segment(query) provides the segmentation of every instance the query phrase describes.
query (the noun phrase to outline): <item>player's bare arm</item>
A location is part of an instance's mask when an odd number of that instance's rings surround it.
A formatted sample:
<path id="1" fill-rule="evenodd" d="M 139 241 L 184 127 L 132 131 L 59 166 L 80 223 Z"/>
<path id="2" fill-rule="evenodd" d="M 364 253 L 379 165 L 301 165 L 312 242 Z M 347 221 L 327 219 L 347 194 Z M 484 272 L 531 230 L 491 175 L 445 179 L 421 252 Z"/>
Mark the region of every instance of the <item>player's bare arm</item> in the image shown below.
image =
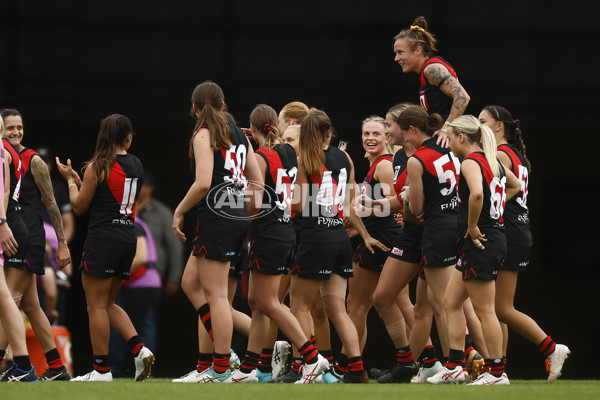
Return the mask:
<path id="1" fill-rule="evenodd" d="M 425 69 L 424 74 L 428 82 L 440 88 L 440 90 L 453 100 L 452 107 L 447 120 L 449 123 L 459 116 L 463 115 L 470 100 L 469 95 L 456 78 L 451 75 L 449 70 L 444 65 L 437 63 L 429 64 Z"/>
<path id="2" fill-rule="evenodd" d="M 64 234 L 61 214 L 54 197 L 54 193 L 48 169 L 46 163 L 39 157 L 33 157 L 31 161 L 31 169 L 33 177 L 45 203 L 49 215 L 51 219 L 51 222 L 56 232 L 59 243 L 65 243 L 66 241 Z"/>

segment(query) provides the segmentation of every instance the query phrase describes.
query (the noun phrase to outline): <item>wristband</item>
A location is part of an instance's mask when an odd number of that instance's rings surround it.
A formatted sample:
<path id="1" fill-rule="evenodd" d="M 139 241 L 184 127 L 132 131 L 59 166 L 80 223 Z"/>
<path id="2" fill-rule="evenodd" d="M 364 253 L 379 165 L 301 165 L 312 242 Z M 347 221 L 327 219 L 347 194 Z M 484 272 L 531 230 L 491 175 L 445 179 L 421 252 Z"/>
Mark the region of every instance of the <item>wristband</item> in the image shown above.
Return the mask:
<path id="1" fill-rule="evenodd" d="M 404 207 L 404 203 L 403 199 L 401 195 L 401 193 L 397 194 L 396 196 L 400 203 L 400 208 L 403 209 Z"/>

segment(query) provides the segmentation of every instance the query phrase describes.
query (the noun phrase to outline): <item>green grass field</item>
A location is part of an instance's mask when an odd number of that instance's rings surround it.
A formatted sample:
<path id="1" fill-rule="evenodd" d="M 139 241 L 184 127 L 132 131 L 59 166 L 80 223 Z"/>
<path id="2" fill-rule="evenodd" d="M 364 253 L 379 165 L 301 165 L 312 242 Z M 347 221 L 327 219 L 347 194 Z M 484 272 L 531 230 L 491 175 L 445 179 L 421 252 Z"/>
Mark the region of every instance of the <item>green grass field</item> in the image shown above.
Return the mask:
<path id="1" fill-rule="evenodd" d="M 58 382 L 41 382 L 36 384 L 18 383 L 0 383 L 0 399 L 31 400 L 35 399 L 54 400 L 86 400 L 99 399 L 106 400 L 139 399 L 150 400 L 221 399 L 299 400 L 301 399 L 326 400 L 339 399 L 350 400 L 379 399 L 394 400 L 398 399 L 439 400 L 469 399 L 490 400 L 500 399 L 505 400 L 537 400 L 564 399 L 577 400 L 600 399 L 600 380 L 560 380 L 552 386 L 541 380 L 513 380 L 510 386 L 496 387 L 476 387 L 461 385 L 449 385 L 437 386 L 431 385 L 397 384 L 385 385 L 373 383 L 366 385 L 331 385 L 317 384 L 305 385 L 283 384 L 176 384 L 167 379 L 151 379 L 145 382 L 137 383 L 129 379 L 118 379 L 110 383 Z"/>

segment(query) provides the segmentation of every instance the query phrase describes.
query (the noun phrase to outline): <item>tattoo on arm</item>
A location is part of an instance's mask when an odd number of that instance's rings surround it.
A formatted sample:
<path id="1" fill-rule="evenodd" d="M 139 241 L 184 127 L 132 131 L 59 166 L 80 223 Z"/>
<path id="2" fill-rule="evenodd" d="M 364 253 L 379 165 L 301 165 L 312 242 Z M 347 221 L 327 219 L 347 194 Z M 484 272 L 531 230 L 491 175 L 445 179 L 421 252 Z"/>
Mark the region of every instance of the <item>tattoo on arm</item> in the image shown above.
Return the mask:
<path id="1" fill-rule="evenodd" d="M 451 121 L 458 117 L 462 115 L 466 109 L 469 101 L 469 97 L 465 90 L 455 78 L 451 78 L 441 88 L 444 93 L 449 94 L 449 96 L 453 98 L 452 108 L 448 117 L 448 121 Z"/>
<path id="2" fill-rule="evenodd" d="M 64 243 L 65 239 L 61 214 L 54 197 L 54 193 L 48 169 L 46 164 L 41 158 L 36 156 L 31 159 L 31 169 L 33 177 L 45 203 L 48 212 L 53 226 L 55 230 L 59 243 Z"/>
<path id="3" fill-rule="evenodd" d="M 424 71 L 424 75 L 428 82 L 435 86 L 440 87 L 444 79 L 451 75 L 449 71 L 446 67 L 439 63 L 432 63 L 427 66 Z"/>
<path id="4" fill-rule="evenodd" d="M 452 76 L 447 68 L 441 64 L 437 63 L 429 64 L 424 72 L 427 80 L 432 84 L 439 87 L 439 89 L 449 97 L 453 99 L 452 107 L 447 120 L 451 121 L 464 113 L 468 104 L 470 99 L 467 93 L 457 79 Z"/>

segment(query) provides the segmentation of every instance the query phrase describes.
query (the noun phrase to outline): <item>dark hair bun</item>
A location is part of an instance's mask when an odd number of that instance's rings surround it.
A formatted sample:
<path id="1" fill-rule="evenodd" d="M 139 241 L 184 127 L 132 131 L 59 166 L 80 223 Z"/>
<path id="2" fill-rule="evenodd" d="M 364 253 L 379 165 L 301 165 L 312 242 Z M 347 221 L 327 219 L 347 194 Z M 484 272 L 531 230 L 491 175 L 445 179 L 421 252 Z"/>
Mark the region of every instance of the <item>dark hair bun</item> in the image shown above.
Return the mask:
<path id="1" fill-rule="evenodd" d="M 434 132 L 440 129 L 441 129 L 445 122 L 443 118 L 440 114 L 436 113 L 431 113 L 433 114 L 428 115 L 427 123 L 427 127 L 433 130 Z"/>
<path id="2" fill-rule="evenodd" d="M 424 16 L 420 16 L 416 18 L 415 17 L 414 23 L 413 21 L 412 25 L 417 26 L 419 26 L 426 30 L 428 29 L 428 23 L 425 18 Z"/>

